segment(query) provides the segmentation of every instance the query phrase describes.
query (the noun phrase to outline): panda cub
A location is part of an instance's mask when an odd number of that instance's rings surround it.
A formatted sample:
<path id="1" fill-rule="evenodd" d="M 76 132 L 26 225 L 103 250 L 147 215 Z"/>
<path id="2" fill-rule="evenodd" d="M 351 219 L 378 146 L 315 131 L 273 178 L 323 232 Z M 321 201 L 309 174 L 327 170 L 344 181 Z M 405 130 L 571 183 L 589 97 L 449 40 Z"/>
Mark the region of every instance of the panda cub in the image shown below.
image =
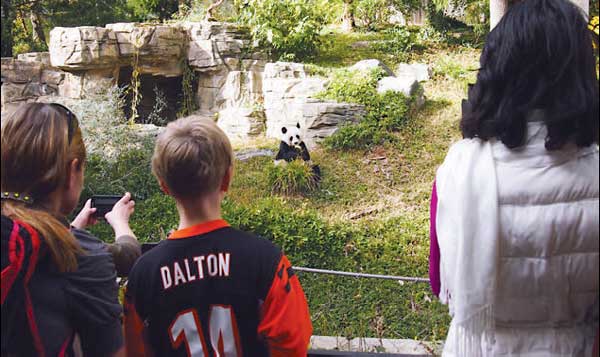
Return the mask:
<path id="1" fill-rule="evenodd" d="M 301 137 L 300 125 L 298 122 L 295 126 L 289 127 L 282 127 L 281 132 L 281 141 L 279 146 L 279 150 L 275 158 L 275 165 L 285 162 L 290 162 L 296 159 L 300 158 L 307 163 L 311 160 L 310 155 L 306 146 Z M 321 174 L 319 165 L 312 165 L 312 170 L 316 180 L 320 180 Z"/>

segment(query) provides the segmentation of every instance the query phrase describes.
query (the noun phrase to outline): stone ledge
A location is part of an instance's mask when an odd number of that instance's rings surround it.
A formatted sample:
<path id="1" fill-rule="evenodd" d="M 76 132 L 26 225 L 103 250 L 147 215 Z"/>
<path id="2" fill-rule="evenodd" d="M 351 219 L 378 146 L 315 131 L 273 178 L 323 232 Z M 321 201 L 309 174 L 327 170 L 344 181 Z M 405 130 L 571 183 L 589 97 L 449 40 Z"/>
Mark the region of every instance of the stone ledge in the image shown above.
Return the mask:
<path id="1" fill-rule="evenodd" d="M 347 352 L 366 352 L 388 354 L 401 354 L 405 356 L 436 356 L 441 352 L 442 342 L 427 342 L 408 339 L 389 339 L 367 338 L 360 337 L 349 339 L 339 336 L 312 336 L 310 342 L 310 350 L 334 351 Z"/>

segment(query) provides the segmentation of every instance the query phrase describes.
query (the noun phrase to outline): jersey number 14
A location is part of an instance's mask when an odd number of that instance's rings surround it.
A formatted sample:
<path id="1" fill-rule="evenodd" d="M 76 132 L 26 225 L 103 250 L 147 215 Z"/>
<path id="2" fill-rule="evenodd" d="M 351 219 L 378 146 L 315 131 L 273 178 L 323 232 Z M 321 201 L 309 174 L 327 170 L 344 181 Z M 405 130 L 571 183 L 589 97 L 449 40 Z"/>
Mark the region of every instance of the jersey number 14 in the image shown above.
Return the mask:
<path id="1" fill-rule="evenodd" d="M 241 356 L 241 352 L 238 333 L 234 314 L 230 306 L 218 305 L 211 305 L 208 320 L 210 342 L 217 357 L 234 357 Z M 188 356 L 195 357 L 201 357 L 208 356 L 208 351 L 206 347 L 206 343 L 198 315 L 195 309 L 188 309 L 179 313 L 169 328 L 169 333 L 172 345 L 174 349 L 178 349 L 185 340 Z"/>

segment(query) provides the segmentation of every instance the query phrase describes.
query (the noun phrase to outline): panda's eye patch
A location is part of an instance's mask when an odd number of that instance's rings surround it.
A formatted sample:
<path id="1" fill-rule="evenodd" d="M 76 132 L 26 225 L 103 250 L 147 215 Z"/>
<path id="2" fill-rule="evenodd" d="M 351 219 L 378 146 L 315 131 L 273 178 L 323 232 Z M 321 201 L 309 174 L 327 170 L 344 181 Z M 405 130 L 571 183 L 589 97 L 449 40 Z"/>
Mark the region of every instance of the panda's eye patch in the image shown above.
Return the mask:
<path id="1" fill-rule="evenodd" d="M 293 140 L 293 136 L 290 136 L 289 140 L 290 139 L 291 142 Z"/>
<path id="2" fill-rule="evenodd" d="M 299 135 L 296 135 L 296 138 L 300 139 Z"/>

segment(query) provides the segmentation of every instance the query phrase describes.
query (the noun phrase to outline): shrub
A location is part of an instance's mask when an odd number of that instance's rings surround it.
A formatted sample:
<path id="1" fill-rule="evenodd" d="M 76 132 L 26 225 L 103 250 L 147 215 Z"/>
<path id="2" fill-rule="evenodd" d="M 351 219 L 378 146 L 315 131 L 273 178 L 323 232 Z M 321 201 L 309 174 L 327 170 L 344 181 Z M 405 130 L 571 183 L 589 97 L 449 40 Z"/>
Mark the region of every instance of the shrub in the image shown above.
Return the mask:
<path id="1" fill-rule="evenodd" d="M 420 51 L 425 48 L 421 34 L 421 29 L 417 28 L 409 28 L 405 26 L 394 26 L 383 31 L 385 39 L 386 40 L 377 42 L 373 45 L 375 49 L 382 52 L 394 54 L 396 56 L 402 58 L 407 58 L 408 54 L 413 51 Z"/>
<path id="2" fill-rule="evenodd" d="M 285 164 L 281 164 L 277 165 L 273 164 L 268 165 L 265 170 L 268 182 L 274 193 L 280 193 L 285 195 L 304 194 L 311 192 L 316 188 L 317 182 L 315 178 L 310 164 L 301 160 L 295 160 Z"/>
<path id="3" fill-rule="evenodd" d="M 118 151 L 125 144 L 130 142 L 133 135 L 125 124 L 126 120 L 124 114 L 123 108 L 125 104 L 124 96 L 125 90 L 115 86 L 102 93 L 93 94 L 89 94 L 84 98 L 75 100 L 63 97 L 52 97 L 52 101 L 57 102 L 66 106 L 76 115 L 79 120 L 83 133 L 86 149 L 92 153 L 101 153 L 105 154 Z"/>
<path id="4" fill-rule="evenodd" d="M 327 147 L 333 149 L 360 149 L 382 144 L 393 139 L 392 135 L 382 130 L 378 126 L 363 122 L 353 125 L 346 125 L 342 127 L 333 135 L 324 139 L 323 144 Z"/>
<path id="5" fill-rule="evenodd" d="M 241 6 L 239 21 L 249 26 L 254 40 L 267 51 L 271 58 L 287 60 L 297 60 L 308 57 L 316 53 L 319 43 L 319 34 L 325 23 L 325 18 L 318 10 L 316 0 L 245 0 Z"/>
<path id="6" fill-rule="evenodd" d="M 357 25 L 369 31 L 373 31 L 386 25 L 390 16 L 390 8 L 387 0 L 358 0 L 354 6 L 354 15 Z"/>
<path id="7" fill-rule="evenodd" d="M 370 72 L 364 72 L 341 70 L 335 73 L 329 85 L 325 91 L 316 96 L 325 99 L 331 99 L 341 102 L 355 103 L 365 105 L 366 115 L 361 122 L 355 125 L 348 125 L 341 128 L 332 136 L 323 141 L 326 147 L 333 149 L 356 149 L 365 148 L 393 141 L 394 137 L 390 132 L 400 129 L 407 120 L 409 109 L 414 99 L 407 98 L 401 93 L 390 91 L 381 94 L 377 92 L 377 82 L 386 74 L 380 69 L 376 69 Z"/>

